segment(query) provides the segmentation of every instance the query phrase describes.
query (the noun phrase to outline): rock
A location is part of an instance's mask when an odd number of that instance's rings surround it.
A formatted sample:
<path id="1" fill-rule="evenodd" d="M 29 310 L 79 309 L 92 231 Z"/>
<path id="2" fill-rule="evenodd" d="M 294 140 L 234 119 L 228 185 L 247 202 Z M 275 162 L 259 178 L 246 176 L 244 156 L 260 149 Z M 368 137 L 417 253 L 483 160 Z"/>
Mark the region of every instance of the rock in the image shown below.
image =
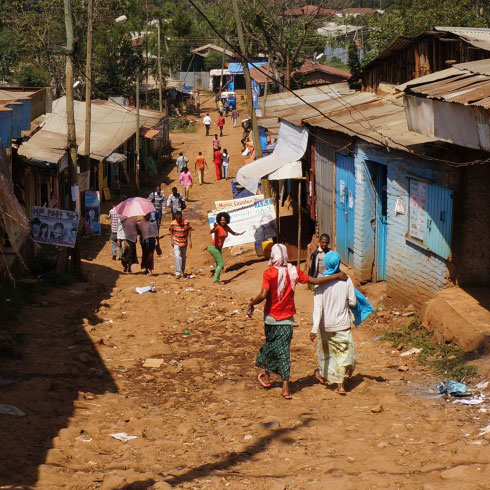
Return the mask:
<path id="1" fill-rule="evenodd" d="M 280 425 L 279 421 L 273 420 L 275 421 L 264 422 L 260 423 L 260 426 L 263 428 L 268 429 L 279 428 L 280 426 Z"/>
<path id="2" fill-rule="evenodd" d="M 169 483 L 165 482 L 157 482 L 152 485 L 151 490 L 170 490 L 173 488 Z"/>
<path id="3" fill-rule="evenodd" d="M 116 489 L 121 488 L 125 485 L 126 481 L 126 479 L 122 477 L 115 475 L 107 475 L 104 479 L 104 480 L 101 486 L 100 485 L 100 490 L 112 490 Z"/>
<path id="4" fill-rule="evenodd" d="M 442 479 L 447 480 L 451 480 L 456 479 L 461 480 L 463 481 L 467 475 L 465 474 L 467 469 L 467 467 L 463 465 L 459 465 L 454 467 L 447 470 L 441 471 L 440 475 Z"/>
<path id="5" fill-rule="evenodd" d="M 401 365 L 398 367 L 398 371 L 403 372 L 405 372 L 409 370 L 409 367 L 406 365 Z"/>
<path id="6" fill-rule="evenodd" d="M 382 405 L 380 404 L 376 406 L 372 408 L 371 407 L 371 412 L 374 413 L 380 413 L 384 411 L 384 409 Z"/>
<path id="7" fill-rule="evenodd" d="M 388 447 L 389 445 L 388 443 L 384 441 L 380 441 L 377 445 L 378 448 L 382 449 Z"/>

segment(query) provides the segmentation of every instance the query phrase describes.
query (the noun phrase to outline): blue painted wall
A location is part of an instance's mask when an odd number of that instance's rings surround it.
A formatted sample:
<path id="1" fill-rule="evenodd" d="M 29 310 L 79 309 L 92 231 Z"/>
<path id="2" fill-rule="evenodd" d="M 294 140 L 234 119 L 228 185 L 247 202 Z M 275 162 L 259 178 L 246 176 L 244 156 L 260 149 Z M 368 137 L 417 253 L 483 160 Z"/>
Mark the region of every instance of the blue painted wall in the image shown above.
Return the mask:
<path id="1" fill-rule="evenodd" d="M 12 124 L 13 112 L 11 109 L 6 108 L 2 107 L 4 108 L 0 108 L 0 138 L 2 141 L 2 145 L 6 148 L 10 147 L 11 139 Z"/>

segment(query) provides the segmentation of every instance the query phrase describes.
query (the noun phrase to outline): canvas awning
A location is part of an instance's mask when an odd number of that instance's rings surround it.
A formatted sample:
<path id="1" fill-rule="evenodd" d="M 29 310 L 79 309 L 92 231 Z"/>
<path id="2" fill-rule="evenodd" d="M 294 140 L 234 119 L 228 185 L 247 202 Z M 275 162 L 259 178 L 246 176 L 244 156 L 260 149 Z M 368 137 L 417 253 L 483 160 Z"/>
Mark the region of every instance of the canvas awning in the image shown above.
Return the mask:
<path id="1" fill-rule="evenodd" d="M 281 175 L 281 179 L 297 178 L 301 176 L 301 172 L 298 176 L 298 165 L 294 165 L 302 158 L 306 151 L 308 138 L 308 131 L 285 121 L 281 121 L 277 143 L 273 153 L 242 167 L 238 172 L 236 179 L 238 183 L 254 194 L 255 193 L 260 179 L 281 169 L 283 171 L 275 175 Z"/>
<path id="2" fill-rule="evenodd" d="M 143 135 L 143 137 L 148 139 L 152 139 L 157 136 L 160 132 L 160 130 L 158 129 L 150 129 L 146 131 L 145 131 Z"/>
<path id="3" fill-rule="evenodd" d="M 114 152 L 106 158 L 106 161 L 109 163 L 113 164 L 122 162 L 126 160 L 126 156 L 123 154 Z"/>

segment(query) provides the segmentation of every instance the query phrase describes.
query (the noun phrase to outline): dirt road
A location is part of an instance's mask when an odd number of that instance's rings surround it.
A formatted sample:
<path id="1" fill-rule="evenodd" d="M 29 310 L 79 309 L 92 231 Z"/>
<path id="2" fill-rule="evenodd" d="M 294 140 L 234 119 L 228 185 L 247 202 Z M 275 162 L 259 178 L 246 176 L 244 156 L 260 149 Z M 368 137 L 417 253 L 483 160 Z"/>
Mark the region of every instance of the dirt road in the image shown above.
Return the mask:
<path id="1" fill-rule="evenodd" d="M 453 405 L 429 395 L 438 380 L 409 357 L 403 358 L 379 337 L 386 327 L 387 317 L 372 318 L 355 331 L 358 365 L 349 396 L 343 398 L 314 382 L 316 348 L 308 339 L 312 304 L 312 293 L 302 286 L 297 289 L 298 322 L 292 345 L 292 402 L 281 399 L 279 383 L 267 392 L 256 381 L 255 357 L 264 337 L 259 308 L 253 321 L 245 318 L 246 301 L 259 290 L 261 274 L 267 265 L 251 252 L 224 257 L 230 270 L 223 275 L 226 286 L 213 286 L 210 274 L 211 260 L 206 250 L 210 238 L 205 215 L 215 199 L 232 197 L 228 181 L 215 182 L 211 162 L 211 141 L 200 126 L 197 134 L 173 133 L 172 144 L 192 161 L 201 149 L 211 165 L 206 186 L 194 185 L 186 214 L 195 228 L 193 249 L 189 253 L 188 271 L 196 277 L 177 281 L 173 276 L 173 259 L 168 238 L 168 216 L 162 221 L 164 254 L 156 259 L 156 277 L 122 274 L 120 264 L 111 260 L 108 226 L 104 226 L 104 239 L 86 243 L 84 265 L 89 281 L 39 297 L 22 312 L 17 334 L 22 340 L 22 358 L 1 362 L 1 371 L 13 377 L 9 386 L 0 387 L 0 403 L 12 404 L 26 413 L 24 417 L 0 415 L 2 454 L 0 465 L 0 489 L 128 490 L 173 488 L 250 490 L 401 489 L 490 489 L 490 441 L 478 432 L 490 423 L 490 407 Z M 230 150 L 232 176 L 243 161 L 239 151 L 240 130 L 226 127 L 222 145 Z M 137 295 L 134 287 L 155 284 L 157 293 Z M 173 169 L 164 182 L 166 196 L 175 182 L 177 173 Z M 142 367 L 146 358 L 163 359 L 160 368 Z M 123 432 L 138 438 L 123 443 L 110 435 Z M 399 371 L 397 366 L 406 364 L 409 370 Z"/>

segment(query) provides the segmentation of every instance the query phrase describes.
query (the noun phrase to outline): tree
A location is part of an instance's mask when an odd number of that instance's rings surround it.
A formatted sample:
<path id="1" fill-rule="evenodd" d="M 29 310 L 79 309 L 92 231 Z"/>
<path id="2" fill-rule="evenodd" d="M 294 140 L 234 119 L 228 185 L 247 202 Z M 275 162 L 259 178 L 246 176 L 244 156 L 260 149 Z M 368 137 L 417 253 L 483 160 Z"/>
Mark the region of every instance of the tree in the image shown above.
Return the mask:
<path id="1" fill-rule="evenodd" d="M 351 73 L 351 77 L 349 80 L 349 87 L 353 89 L 360 89 L 361 85 L 360 83 L 361 69 L 361 65 L 359 59 L 358 49 L 356 44 L 353 40 L 349 45 L 348 50 L 348 63 L 349 69 Z"/>
<path id="2" fill-rule="evenodd" d="M 49 74 L 42 67 L 31 64 L 26 64 L 21 66 L 17 73 L 15 75 L 15 80 L 17 84 L 21 86 L 32 87 L 44 87 L 49 86 Z"/>
<path id="3" fill-rule="evenodd" d="M 373 16 L 370 23 L 371 30 L 368 39 L 368 52 L 363 60 L 365 64 L 378 55 L 381 50 L 392 41 L 401 35 L 414 36 L 425 30 L 429 30 L 436 26 L 481 27 L 487 27 L 488 23 L 480 14 L 475 0 L 440 0 L 436 3 L 432 0 L 395 0 L 394 4 L 382 16 Z"/>

